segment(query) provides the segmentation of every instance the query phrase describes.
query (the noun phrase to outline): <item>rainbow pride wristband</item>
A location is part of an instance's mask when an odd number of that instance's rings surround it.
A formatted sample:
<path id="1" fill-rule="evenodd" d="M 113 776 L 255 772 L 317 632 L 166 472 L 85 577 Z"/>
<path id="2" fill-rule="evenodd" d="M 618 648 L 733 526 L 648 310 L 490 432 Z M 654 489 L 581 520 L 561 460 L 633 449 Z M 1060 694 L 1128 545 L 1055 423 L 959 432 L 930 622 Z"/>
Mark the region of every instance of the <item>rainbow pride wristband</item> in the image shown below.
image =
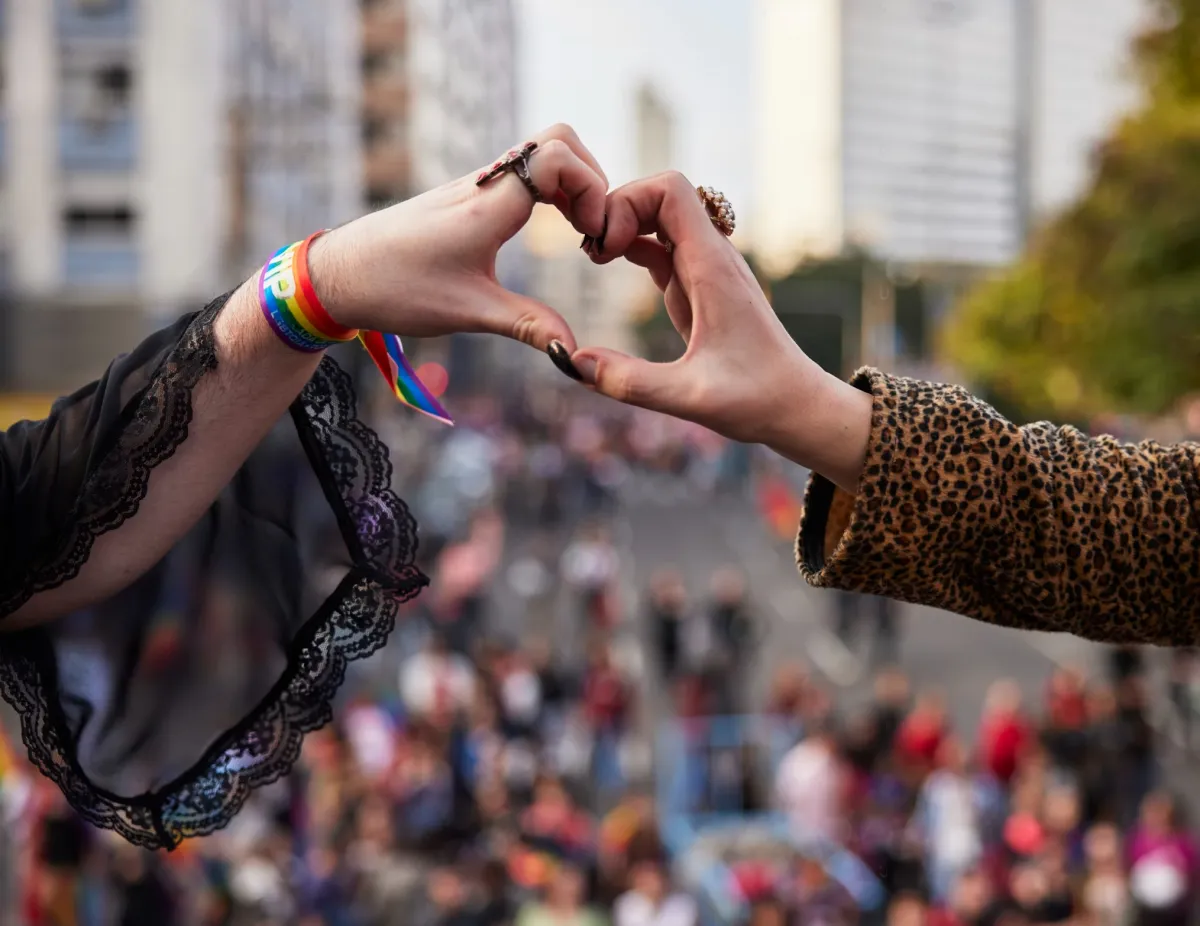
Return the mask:
<path id="1" fill-rule="evenodd" d="M 268 323 L 283 342 L 295 350 L 311 353 L 321 351 L 332 345 L 352 340 L 358 336 L 358 331 L 341 326 L 330 317 L 315 293 L 308 272 L 308 254 L 311 243 L 323 232 L 319 232 L 306 239 L 281 249 L 265 264 L 259 276 L 258 294 L 261 309 Z"/>
<path id="2" fill-rule="evenodd" d="M 398 400 L 420 412 L 452 426 L 453 420 L 429 389 L 420 381 L 405 354 L 400 340 L 396 335 L 350 329 L 338 324 L 323 307 L 312 286 L 308 271 L 308 255 L 311 244 L 322 232 L 318 232 L 309 238 L 280 249 L 263 268 L 257 281 L 260 306 L 265 318 L 278 337 L 291 348 L 306 353 L 317 353 L 333 345 L 358 338 Z"/>

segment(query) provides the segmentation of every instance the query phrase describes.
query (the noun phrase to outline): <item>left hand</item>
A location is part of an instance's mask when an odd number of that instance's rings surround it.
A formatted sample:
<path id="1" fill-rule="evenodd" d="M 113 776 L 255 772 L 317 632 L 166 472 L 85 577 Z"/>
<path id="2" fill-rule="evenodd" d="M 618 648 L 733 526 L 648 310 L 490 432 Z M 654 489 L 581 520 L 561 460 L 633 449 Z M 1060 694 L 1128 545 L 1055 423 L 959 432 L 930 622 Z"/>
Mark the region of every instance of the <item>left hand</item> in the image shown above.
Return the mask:
<path id="1" fill-rule="evenodd" d="M 576 346 L 568 325 L 556 311 L 535 299 L 506 290 L 496 279 L 496 256 L 499 248 L 519 231 L 532 215 L 534 198 L 517 177 L 508 172 L 477 187 L 478 171 L 417 197 L 360 218 L 317 239 L 309 258 L 314 287 L 331 316 L 346 327 L 371 329 L 404 336 L 428 337 L 460 332 L 485 332 L 511 337 L 543 350 L 555 338 L 571 350 Z M 530 175 L 545 201 L 554 204 L 581 234 L 599 235 L 604 230 L 607 179 L 595 159 L 570 127 L 558 124 L 532 137 L 539 145 L 529 158 Z"/>

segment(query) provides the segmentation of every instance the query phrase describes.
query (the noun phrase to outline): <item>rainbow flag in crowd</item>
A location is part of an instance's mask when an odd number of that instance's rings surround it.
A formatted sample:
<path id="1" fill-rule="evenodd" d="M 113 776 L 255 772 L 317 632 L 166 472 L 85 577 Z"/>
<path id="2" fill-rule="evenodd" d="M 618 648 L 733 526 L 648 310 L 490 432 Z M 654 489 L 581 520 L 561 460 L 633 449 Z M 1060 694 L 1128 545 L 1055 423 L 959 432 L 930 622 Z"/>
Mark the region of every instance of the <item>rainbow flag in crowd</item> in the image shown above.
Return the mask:
<path id="1" fill-rule="evenodd" d="M 405 355 L 399 338 L 395 335 L 372 331 L 360 331 L 358 338 L 399 400 L 420 412 L 452 426 L 454 421 L 425 385 L 419 379 Z"/>

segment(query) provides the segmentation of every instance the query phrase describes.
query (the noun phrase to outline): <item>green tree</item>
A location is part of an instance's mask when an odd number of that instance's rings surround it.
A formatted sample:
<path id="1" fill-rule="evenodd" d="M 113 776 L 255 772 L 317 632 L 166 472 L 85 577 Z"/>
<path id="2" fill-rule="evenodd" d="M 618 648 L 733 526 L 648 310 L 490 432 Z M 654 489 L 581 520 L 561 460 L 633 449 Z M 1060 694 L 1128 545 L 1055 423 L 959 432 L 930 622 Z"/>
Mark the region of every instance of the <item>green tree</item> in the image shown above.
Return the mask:
<path id="1" fill-rule="evenodd" d="M 1132 53 L 1144 99 L 1141 108 L 1121 121 L 1096 153 L 1094 178 L 1084 195 L 1038 234 L 1016 266 L 980 286 L 957 309 L 942 335 L 945 350 L 980 386 L 1020 414 L 1084 417 L 1106 409 L 1159 412 L 1183 395 L 1200 390 L 1200 0 L 1159 0 L 1162 23 L 1139 39 Z"/>

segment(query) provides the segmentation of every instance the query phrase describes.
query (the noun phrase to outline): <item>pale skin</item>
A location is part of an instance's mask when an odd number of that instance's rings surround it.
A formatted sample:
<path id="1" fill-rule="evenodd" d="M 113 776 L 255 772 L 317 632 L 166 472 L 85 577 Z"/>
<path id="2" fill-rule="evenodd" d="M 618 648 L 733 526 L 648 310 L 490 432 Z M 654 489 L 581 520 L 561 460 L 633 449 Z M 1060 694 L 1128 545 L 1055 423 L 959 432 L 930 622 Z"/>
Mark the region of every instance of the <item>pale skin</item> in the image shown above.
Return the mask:
<path id="1" fill-rule="evenodd" d="M 698 422 L 730 438 L 763 444 L 853 491 L 864 458 L 871 414 L 871 398 L 821 371 L 787 336 L 742 257 L 711 224 L 690 183 L 679 174 L 666 174 L 626 185 L 611 193 L 599 164 L 570 128 L 559 124 L 533 137 L 540 145 L 529 164 L 533 182 L 582 235 L 599 236 L 607 228 L 603 253 L 591 253 L 598 263 L 622 257 L 647 268 L 665 294 L 670 315 L 688 347 L 682 360 L 661 366 L 606 350 L 578 348 L 566 321 L 549 306 L 502 288 L 495 278 L 496 251 L 528 221 L 535 204 L 518 178 L 507 174 L 480 187 L 472 175 L 343 226 L 317 240 L 309 257 L 314 287 L 330 315 L 340 324 L 418 337 L 477 331 L 513 338 L 543 351 L 555 339 L 564 345 L 591 388 L 619 400 Z M 195 388 L 188 440 L 151 474 L 147 497 L 134 518 L 96 540 L 89 559 L 75 579 L 35 596 L 2 623 L 5 630 L 25 628 L 107 599 L 149 570 L 196 522 L 312 376 L 320 356 L 293 351 L 278 340 L 261 315 L 252 278 L 235 293 L 214 323 L 219 366 Z M 661 230 L 676 246 L 670 254 L 652 237 Z"/>
<path id="2" fill-rule="evenodd" d="M 647 269 L 664 296 L 669 316 L 687 346 L 683 357 L 670 364 L 657 364 L 609 350 L 586 347 L 574 353 L 571 360 L 593 389 L 617 400 L 697 422 L 731 439 L 765 445 L 853 493 L 865 458 L 871 422 L 872 397 L 824 371 L 801 351 L 782 326 L 745 260 L 711 222 L 691 182 L 681 174 L 672 172 L 624 185 L 608 196 L 609 226 L 602 253 L 588 252 L 598 264 L 623 258 Z M 671 252 L 655 238 L 660 231 L 675 246 Z"/>

